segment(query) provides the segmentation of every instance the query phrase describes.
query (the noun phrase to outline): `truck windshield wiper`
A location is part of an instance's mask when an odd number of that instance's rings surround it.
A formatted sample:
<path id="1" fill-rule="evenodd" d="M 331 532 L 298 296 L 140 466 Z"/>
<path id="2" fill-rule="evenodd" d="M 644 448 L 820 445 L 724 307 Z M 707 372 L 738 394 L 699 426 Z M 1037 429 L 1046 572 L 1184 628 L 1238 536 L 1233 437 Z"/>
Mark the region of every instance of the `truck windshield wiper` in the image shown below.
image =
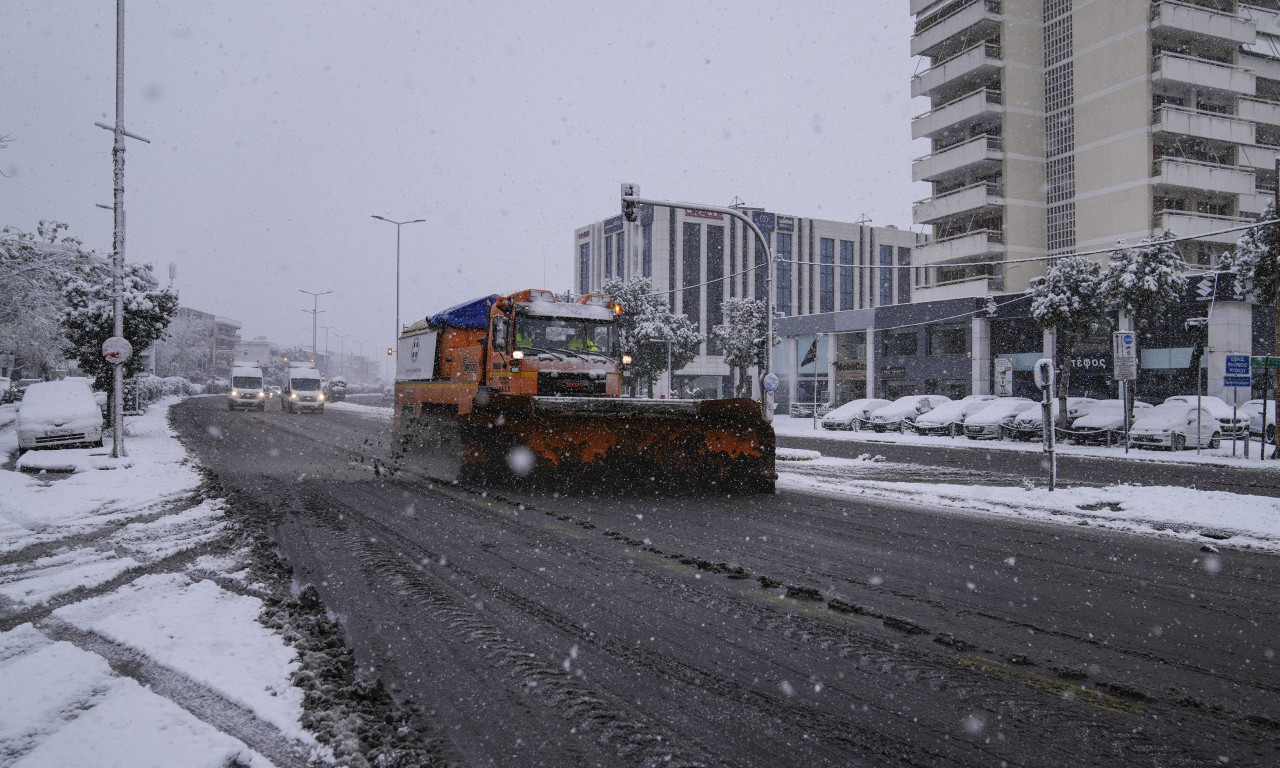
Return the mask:
<path id="1" fill-rule="evenodd" d="M 529 346 L 530 347 L 521 347 L 518 349 L 531 351 L 542 354 L 556 355 L 556 350 L 545 348 Z"/>

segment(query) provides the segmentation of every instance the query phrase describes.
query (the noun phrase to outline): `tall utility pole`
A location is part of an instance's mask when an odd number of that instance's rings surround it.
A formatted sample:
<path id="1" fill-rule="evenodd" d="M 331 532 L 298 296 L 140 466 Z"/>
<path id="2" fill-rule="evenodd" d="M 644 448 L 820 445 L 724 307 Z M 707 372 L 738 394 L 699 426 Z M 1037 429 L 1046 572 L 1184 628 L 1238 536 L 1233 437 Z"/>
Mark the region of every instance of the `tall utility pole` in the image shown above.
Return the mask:
<path id="1" fill-rule="evenodd" d="M 313 310 L 302 310 L 312 314 L 312 324 L 313 328 L 312 339 L 312 353 L 313 361 L 317 354 L 317 330 L 318 298 L 319 296 L 333 293 L 333 291 L 318 292 L 314 292 L 301 289 L 297 289 L 301 292 L 313 296 Z"/>
<path id="2" fill-rule="evenodd" d="M 335 327 L 333 326 L 321 326 L 326 331 L 325 340 L 325 375 L 329 376 L 329 370 L 330 362 L 329 358 L 330 354 L 329 349 L 329 331 Z"/>
<path id="3" fill-rule="evenodd" d="M 339 375 L 345 376 L 347 375 L 345 355 L 345 339 L 351 334 L 337 334 L 333 334 L 340 339 L 340 356 Z"/>
<path id="4" fill-rule="evenodd" d="M 129 133 L 124 129 L 123 86 L 124 64 L 124 0 L 117 0 L 117 29 L 115 103 L 116 118 L 113 126 L 95 122 L 98 127 L 113 131 L 113 207 L 114 217 L 112 273 L 114 298 L 113 338 L 123 339 L 123 308 L 125 225 L 123 192 L 125 136 L 150 144 L 148 139 Z M 112 458 L 128 456 L 124 444 L 123 415 L 123 361 L 113 365 L 113 387 L 111 407 L 113 447 Z"/>
<path id="5" fill-rule="evenodd" d="M 403 221 L 395 221 L 379 215 L 374 215 L 370 217 L 396 225 L 396 244 L 395 309 L 395 331 L 392 337 L 393 349 L 401 333 L 400 314 L 400 230 L 402 226 L 408 224 L 426 222 L 422 219 Z"/>

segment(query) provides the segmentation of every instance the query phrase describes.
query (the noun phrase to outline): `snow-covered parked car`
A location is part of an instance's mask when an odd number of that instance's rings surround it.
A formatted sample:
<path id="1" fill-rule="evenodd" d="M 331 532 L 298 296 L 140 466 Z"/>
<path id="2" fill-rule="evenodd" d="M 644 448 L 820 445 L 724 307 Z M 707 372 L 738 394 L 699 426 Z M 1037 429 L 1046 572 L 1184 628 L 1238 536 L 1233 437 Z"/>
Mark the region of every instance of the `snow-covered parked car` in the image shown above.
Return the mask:
<path id="1" fill-rule="evenodd" d="M 1164 448 L 1177 451 L 1190 447 L 1203 447 L 1218 448 L 1221 438 L 1221 424 L 1208 408 L 1201 408 L 1176 400 L 1166 402 L 1135 415 L 1134 422 L 1130 429 L 1130 445 L 1135 447 Z"/>
<path id="2" fill-rule="evenodd" d="M 942 404 L 915 419 L 913 429 L 920 434 L 957 434 L 963 431 L 963 420 L 999 399 L 994 395 L 971 395 Z"/>
<path id="3" fill-rule="evenodd" d="M 964 434 L 971 439 L 999 439 L 1004 436 L 1004 432 L 1018 415 L 1031 408 L 1040 406 L 1034 400 L 1018 397 L 1002 397 L 966 419 L 964 423 Z"/>
<path id="4" fill-rule="evenodd" d="M 103 437 L 103 414 L 88 383 L 83 379 L 68 379 L 63 381 L 35 382 L 27 387 L 18 410 L 16 429 L 19 452 L 35 448 L 62 447 L 77 445 L 101 446 Z"/>
<path id="5" fill-rule="evenodd" d="M 832 430 L 850 430 L 858 428 L 869 416 L 870 412 L 890 404 L 890 400 L 877 398 L 859 398 L 846 403 L 826 413 L 821 422 L 824 429 Z"/>
<path id="6" fill-rule="evenodd" d="M 1222 435 L 1228 438 L 1233 437 L 1238 437 L 1242 438 L 1248 434 L 1250 423 L 1249 417 L 1235 409 L 1233 414 L 1233 407 L 1218 397 L 1203 395 L 1199 397 L 1199 404 L 1208 410 L 1220 424 L 1219 429 Z M 1191 405 L 1197 405 L 1197 395 L 1183 395 L 1166 398 L 1165 403 L 1176 402 Z"/>
<path id="7" fill-rule="evenodd" d="M 1093 442 L 1110 444 L 1123 439 L 1124 421 L 1124 405 L 1122 400 L 1116 399 L 1097 400 L 1086 413 L 1077 417 L 1070 423 L 1071 439 L 1085 443 Z M 1135 415 L 1139 415 L 1142 410 L 1151 408 L 1151 404 L 1135 399 L 1134 404 Z"/>
<path id="8" fill-rule="evenodd" d="M 1041 403 L 1041 407 L 1026 410 L 1015 417 L 1008 431 L 1009 436 L 1015 439 L 1026 440 L 1037 440 L 1043 437 L 1043 408 Z M 1080 397 L 1067 397 L 1067 404 L 1068 425 L 1076 418 L 1087 413 L 1091 406 L 1099 402 L 1096 398 Z M 1054 398 L 1051 402 L 1051 408 L 1054 422 L 1057 422 L 1060 411 L 1060 399 Z"/>
<path id="9" fill-rule="evenodd" d="M 1260 399 L 1253 399 L 1240 406 L 1240 411 L 1248 416 L 1250 424 L 1250 433 L 1254 435 L 1263 436 L 1266 443 L 1270 444 L 1274 442 L 1276 420 L 1275 415 L 1275 404 L 1273 400 L 1264 401 Z"/>
<path id="10" fill-rule="evenodd" d="M 900 398 L 872 412 L 865 425 L 877 432 L 902 431 L 908 423 L 913 423 L 918 416 L 929 412 L 943 403 L 950 402 L 950 398 L 940 395 L 909 395 Z"/>

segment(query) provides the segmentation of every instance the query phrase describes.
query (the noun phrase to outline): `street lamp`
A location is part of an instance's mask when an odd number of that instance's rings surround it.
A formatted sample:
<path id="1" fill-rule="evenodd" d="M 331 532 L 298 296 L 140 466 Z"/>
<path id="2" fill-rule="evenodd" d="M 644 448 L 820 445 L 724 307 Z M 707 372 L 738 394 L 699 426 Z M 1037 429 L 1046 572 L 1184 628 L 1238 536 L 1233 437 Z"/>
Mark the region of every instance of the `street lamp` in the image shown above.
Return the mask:
<path id="1" fill-rule="evenodd" d="M 340 371 L 339 375 L 347 376 L 345 356 L 345 339 L 351 335 L 349 334 L 337 334 L 333 334 L 340 339 Z"/>
<path id="2" fill-rule="evenodd" d="M 312 314 L 312 348 L 313 360 L 317 355 L 317 339 L 316 320 L 318 312 L 318 296 L 334 293 L 333 291 L 317 292 L 308 291 L 303 289 L 297 289 L 301 292 L 313 296 L 313 310 L 301 310 Z"/>
<path id="3" fill-rule="evenodd" d="M 398 338 L 401 332 L 400 317 L 400 227 L 407 224 L 426 222 L 422 219 L 403 221 L 395 221 L 379 215 L 373 215 L 370 217 L 396 225 L 396 276 L 395 283 L 396 291 L 395 314 L 395 332 L 393 336 L 393 342 Z"/>
<path id="4" fill-rule="evenodd" d="M 330 363 L 329 358 L 330 354 L 329 350 L 328 341 L 329 331 L 335 327 L 333 326 L 321 326 L 326 331 L 325 340 L 325 348 L 326 352 L 325 357 L 325 373 L 327 377 L 330 373 L 329 368 Z"/>

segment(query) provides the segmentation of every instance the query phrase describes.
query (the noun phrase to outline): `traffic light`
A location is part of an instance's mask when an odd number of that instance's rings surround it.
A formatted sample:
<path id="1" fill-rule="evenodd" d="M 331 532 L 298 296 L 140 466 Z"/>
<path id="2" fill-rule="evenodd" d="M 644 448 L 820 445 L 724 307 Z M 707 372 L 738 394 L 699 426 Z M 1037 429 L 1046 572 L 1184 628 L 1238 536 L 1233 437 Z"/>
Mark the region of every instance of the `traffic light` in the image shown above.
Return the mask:
<path id="1" fill-rule="evenodd" d="M 639 216 L 637 203 L 629 198 L 639 195 L 639 186 L 635 184 L 621 183 L 621 194 L 622 198 L 621 203 L 622 215 L 627 222 L 637 222 Z"/>

